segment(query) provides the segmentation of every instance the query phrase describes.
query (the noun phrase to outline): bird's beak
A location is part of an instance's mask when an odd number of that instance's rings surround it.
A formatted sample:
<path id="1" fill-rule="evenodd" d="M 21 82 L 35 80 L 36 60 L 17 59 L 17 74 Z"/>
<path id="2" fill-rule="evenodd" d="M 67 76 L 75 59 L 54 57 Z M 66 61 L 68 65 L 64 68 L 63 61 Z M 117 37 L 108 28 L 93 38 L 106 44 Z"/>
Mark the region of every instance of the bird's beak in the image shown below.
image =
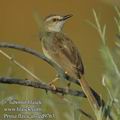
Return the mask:
<path id="1" fill-rule="evenodd" d="M 65 20 L 73 16 L 72 14 L 68 15 L 63 16 L 63 19 L 61 20 Z"/>

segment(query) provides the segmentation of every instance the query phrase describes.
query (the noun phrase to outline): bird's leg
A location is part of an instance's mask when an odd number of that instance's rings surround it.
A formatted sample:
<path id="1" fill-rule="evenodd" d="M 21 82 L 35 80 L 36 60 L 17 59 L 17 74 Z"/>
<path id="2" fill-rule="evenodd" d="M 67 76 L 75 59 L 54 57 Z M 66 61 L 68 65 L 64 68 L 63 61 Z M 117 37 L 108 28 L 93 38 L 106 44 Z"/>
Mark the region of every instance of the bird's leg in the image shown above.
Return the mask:
<path id="1" fill-rule="evenodd" d="M 68 82 L 66 87 L 66 91 L 69 91 L 71 84 L 71 82 Z M 68 73 L 66 70 L 65 72 L 66 76 Z"/>
<path id="2" fill-rule="evenodd" d="M 59 77 L 60 76 L 56 75 L 55 79 L 52 80 L 47 84 L 51 85 L 57 81 L 58 79 L 59 81 Z"/>
<path id="3" fill-rule="evenodd" d="M 68 92 L 70 88 L 71 82 L 67 83 L 67 86 L 65 88 L 66 92 Z M 64 96 L 64 95 L 63 94 L 63 96 Z"/>
<path id="4" fill-rule="evenodd" d="M 49 85 L 54 88 L 52 89 L 55 90 L 56 90 L 56 88 L 54 84 L 57 80 L 59 80 L 58 74 L 57 76 L 56 74 L 56 78 L 50 81 L 48 84 Z"/>

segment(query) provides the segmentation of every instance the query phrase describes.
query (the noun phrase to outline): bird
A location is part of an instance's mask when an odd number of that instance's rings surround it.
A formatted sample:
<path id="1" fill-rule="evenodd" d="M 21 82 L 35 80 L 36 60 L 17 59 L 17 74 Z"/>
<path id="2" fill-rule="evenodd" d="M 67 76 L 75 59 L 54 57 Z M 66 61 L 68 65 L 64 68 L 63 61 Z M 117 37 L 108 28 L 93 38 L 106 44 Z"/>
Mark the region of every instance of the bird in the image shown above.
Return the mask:
<path id="1" fill-rule="evenodd" d="M 79 81 L 80 85 L 88 100 L 91 106 L 95 111 L 96 107 L 99 111 L 99 109 L 103 104 L 104 106 L 104 102 L 96 91 L 91 88 L 88 83 L 84 78 L 84 67 L 83 63 L 79 50 L 73 42 L 63 31 L 64 24 L 68 21 L 68 19 L 72 17 L 74 15 L 70 14 L 68 15 L 51 15 L 44 18 L 43 22 L 44 26 L 44 31 L 42 35 L 41 33 L 40 39 L 42 47 L 43 52 L 46 57 L 50 60 L 55 63 L 62 68 L 65 73 L 72 78 L 73 78 Z"/>

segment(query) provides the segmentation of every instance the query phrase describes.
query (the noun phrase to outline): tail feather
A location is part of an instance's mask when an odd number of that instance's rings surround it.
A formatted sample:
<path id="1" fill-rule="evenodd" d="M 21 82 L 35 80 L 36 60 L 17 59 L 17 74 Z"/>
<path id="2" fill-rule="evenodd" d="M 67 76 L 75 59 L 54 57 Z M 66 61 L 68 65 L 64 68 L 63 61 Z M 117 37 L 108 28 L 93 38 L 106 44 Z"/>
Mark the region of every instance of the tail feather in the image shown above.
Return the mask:
<path id="1" fill-rule="evenodd" d="M 84 92 L 87 97 L 90 104 L 94 111 L 97 110 L 99 110 L 100 107 L 99 107 L 98 103 L 91 90 L 89 86 L 89 85 L 86 80 L 82 79 L 79 80 L 79 81 L 82 88 Z"/>
<path id="2" fill-rule="evenodd" d="M 113 116 L 112 118 L 111 113 L 109 107 L 110 106 L 106 106 L 104 101 L 96 91 L 95 91 L 91 88 L 90 87 L 86 80 L 81 78 L 79 81 L 82 88 L 90 104 L 93 109 L 94 110 L 98 110 L 99 112 L 101 106 L 102 108 L 104 113 L 104 117 L 107 118 L 107 116 L 108 116 L 110 120 L 113 120 Z"/>
<path id="3" fill-rule="evenodd" d="M 111 111 L 109 106 L 106 106 L 105 102 L 104 101 L 96 91 L 91 88 L 90 88 L 95 98 L 96 99 L 99 106 L 100 108 L 101 106 L 104 113 L 104 117 L 107 118 L 107 116 L 108 116 L 110 120 L 113 120 L 113 118 L 111 114 Z"/>

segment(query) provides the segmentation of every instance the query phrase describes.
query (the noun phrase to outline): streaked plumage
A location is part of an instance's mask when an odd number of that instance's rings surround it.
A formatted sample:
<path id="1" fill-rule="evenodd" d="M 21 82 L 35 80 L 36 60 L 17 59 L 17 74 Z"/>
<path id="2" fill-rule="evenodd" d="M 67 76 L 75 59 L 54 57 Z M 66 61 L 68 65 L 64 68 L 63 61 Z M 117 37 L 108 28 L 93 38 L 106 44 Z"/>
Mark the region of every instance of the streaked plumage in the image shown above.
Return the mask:
<path id="1" fill-rule="evenodd" d="M 80 55 L 78 50 L 75 46 L 73 42 L 61 32 L 47 32 L 45 36 L 43 36 L 41 40 L 43 41 L 41 41 L 42 43 L 42 47 L 45 55 L 50 59 L 55 62 L 60 66 L 62 67 L 64 71 L 65 71 L 72 77 L 76 79 L 79 79 L 84 73 L 84 69 Z"/>

